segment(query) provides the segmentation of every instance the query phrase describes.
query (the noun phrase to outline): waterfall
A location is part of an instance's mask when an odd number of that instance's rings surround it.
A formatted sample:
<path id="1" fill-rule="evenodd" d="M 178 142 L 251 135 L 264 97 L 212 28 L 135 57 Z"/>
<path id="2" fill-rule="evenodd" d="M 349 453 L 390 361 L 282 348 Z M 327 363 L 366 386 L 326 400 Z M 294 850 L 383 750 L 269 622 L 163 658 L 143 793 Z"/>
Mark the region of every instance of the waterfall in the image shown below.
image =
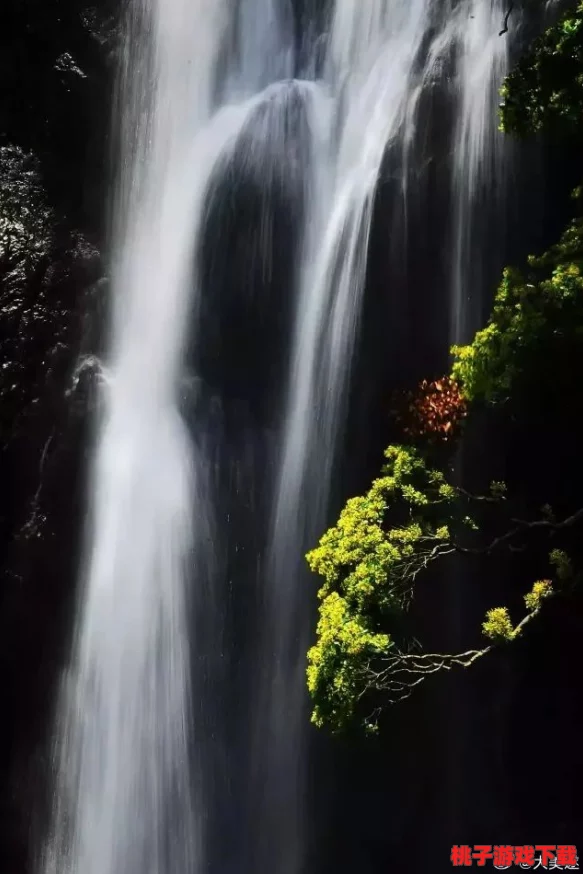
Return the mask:
<path id="1" fill-rule="evenodd" d="M 504 16 L 502 3 L 480 0 L 453 8 L 426 0 L 347 0 L 334 5 L 322 79 L 319 83 L 312 127 L 315 155 L 311 172 L 311 201 L 306 223 L 279 475 L 276 485 L 270 547 L 263 647 L 258 664 L 269 658 L 269 670 L 255 703 L 261 724 L 254 767 L 259 774 L 261 761 L 268 764 L 263 774 L 265 797 L 262 823 L 271 823 L 279 838 L 274 844 L 290 848 L 280 866 L 281 871 L 301 871 L 304 737 L 307 718 L 304 687 L 305 659 L 310 633 L 309 603 L 302 585 L 303 547 L 313 544 L 325 524 L 334 460 L 344 425 L 346 401 L 366 279 L 367 257 L 375 194 L 388 148 L 399 156 L 393 170 L 402 176 L 405 207 L 407 198 L 406 182 L 424 88 L 440 75 L 440 63 L 449 54 L 457 54 L 459 93 L 453 149 L 453 240 L 452 319 L 457 328 L 466 317 L 464 290 L 468 284 L 472 239 L 469 229 L 477 199 L 476 190 L 487 182 L 501 182 L 504 159 L 496 124 L 496 94 L 503 75 L 508 45 L 498 36 Z"/>
<path id="2" fill-rule="evenodd" d="M 454 144 L 454 184 L 455 188 L 452 299 L 452 318 L 451 341 L 457 344 L 468 342 L 484 320 L 484 288 L 481 276 L 483 264 L 480 254 L 485 250 L 484 241 L 487 227 L 480 212 L 487 200 L 483 189 L 490 187 L 495 189 L 494 202 L 501 208 L 505 191 L 506 156 L 504 145 L 496 130 L 496 109 L 499 102 L 499 88 L 508 67 L 508 41 L 499 35 L 504 14 L 504 5 L 497 3 L 488 4 L 473 0 L 468 15 L 460 16 L 458 23 L 460 62 L 458 78 L 459 106 Z"/>
<path id="3" fill-rule="evenodd" d="M 313 604 L 306 584 L 303 555 L 328 521 L 334 466 L 342 443 L 366 286 L 368 252 L 378 187 L 390 178 L 408 259 L 416 256 L 408 215 L 423 208 L 426 167 L 437 157 L 425 145 L 425 114 L 437 89 L 454 122 L 441 136 L 438 172 L 450 196 L 437 234 L 451 252 L 447 296 L 455 340 L 479 319 L 483 302 L 465 303 L 491 183 L 503 191 L 505 157 L 496 130 L 496 93 L 507 63 L 507 42 L 498 36 L 504 17 L 504 0 L 337 0 L 322 4 L 285 0 L 130 0 L 116 116 L 122 153 L 114 205 L 110 341 L 89 494 L 89 516 L 71 665 L 64 678 L 57 723 L 57 775 L 53 820 L 42 863 L 45 874 L 181 874 L 218 868 L 214 838 L 221 816 L 244 825 L 245 836 L 231 833 L 231 865 L 250 872 L 274 867 L 282 874 L 298 874 L 305 865 L 308 725 L 304 675 Z M 225 629 L 226 599 L 253 605 L 256 632 L 244 627 L 244 654 L 233 651 Z M 233 742 L 245 785 L 234 792 L 216 762 L 234 763 Z M 231 521 L 231 505 L 256 528 L 251 539 Z M 190 417 L 184 417 L 186 386 L 191 386 Z M 387 325 L 388 343 L 401 326 Z M 226 722 L 237 720 L 236 742 Z M 245 549 L 253 554 L 241 571 Z"/>
<path id="4" fill-rule="evenodd" d="M 212 114 L 214 75 L 226 20 L 223 4 L 174 0 L 168 2 L 136 2 L 130 7 L 120 91 L 122 167 L 115 205 L 111 332 L 105 396 L 90 487 L 90 517 L 72 665 L 63 687 L 59 725 L 58 778 L 53 829 L 44 861 L 46 870 L 60 874 L 150 874 L 190 871 L 202 864 L 200 835 L 202 802 L 190 777 L 191 694 L 189 668 L 186 580 L 196 600 L 206 594 L 196 573 L 204 564 L 195 558 L 211 516 L 202 496 L 205 465 L 179 416 L 177 390 L 188 319 L 197 302 L 191 299 L 193 245 L 204 204 L 204 185 L 221 149 L 237 131 L 240 113 Z"/>

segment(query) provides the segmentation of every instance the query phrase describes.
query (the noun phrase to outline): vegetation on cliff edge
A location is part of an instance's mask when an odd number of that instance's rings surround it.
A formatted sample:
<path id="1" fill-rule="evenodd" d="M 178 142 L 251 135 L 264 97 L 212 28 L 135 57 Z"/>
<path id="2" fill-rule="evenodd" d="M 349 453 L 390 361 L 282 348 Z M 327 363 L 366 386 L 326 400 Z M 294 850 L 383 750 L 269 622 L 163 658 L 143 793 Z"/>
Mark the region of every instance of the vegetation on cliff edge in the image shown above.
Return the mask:
<path id="1" fill-rule="evenodd" d="M 550 599 L 572 592 L 582 581 L 574 546 L 583 518 L 583 508 L 571 506 L 559 516 L 547 503 L 529 518 L 518 516 L 522 496 L 511 493 L 503 482 L 493 482 L 482 494 L 469 494 L 453 474 L 454 451 L 467 419 L 503 408 L 511 421 L 533 422 L 546 404 L 561 429 L 561 409 L 583 402 L 571 370 L 583 361 L 583 218 L 572 219 L 557 244 L 543 255 L 529 258 L 525 269 L 506 268 L 497 292 L 489 321 L 468 346 L 452 348 L 453 363 L 450 375 L 434 382 L 424 381 L 415 392 L 408 392 L 396 415 L 405 443 L 387 447 L 381 475 L 364 496 L 349 499 L 338 520 L 307 555 L 309 568 L 322 579 L 316 641 L 308 653 L 307 684 L 313 701 L 312 722 L 339 732 L 357 719 L 374 732 L 384 707 L 408 697 L 429 675 L 456 667 L 468 667 L 494 649 L 517 640 Z M 541 571 L 523 591 L 522 614 L 494 602 L 475 631 L 476 647 L 463 652 L 425 653 L 411 629 L 409 611 L 416 597 L 439 578 L 434 570 L 450 561 L 483 563 L 518 551 L 535 558 Z M 583 130 L 583 2 L 579 4 L 538 39 L 503 85 L 502 127 L 518 136 L 543 130 L 580 136 Z M 573 194 L 580 205 L 581 189 Z M 544 463 L 553 467 L 552 453 Z"/>

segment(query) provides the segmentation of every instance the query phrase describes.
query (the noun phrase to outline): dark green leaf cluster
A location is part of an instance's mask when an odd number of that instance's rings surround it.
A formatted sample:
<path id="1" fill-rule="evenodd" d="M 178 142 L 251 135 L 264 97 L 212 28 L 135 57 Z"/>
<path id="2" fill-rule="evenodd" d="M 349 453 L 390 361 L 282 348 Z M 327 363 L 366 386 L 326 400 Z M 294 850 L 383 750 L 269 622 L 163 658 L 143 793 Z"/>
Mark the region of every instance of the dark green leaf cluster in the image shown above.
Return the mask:
<path id="1" fill-rule="evenodd" d="M 543 383 L 552 372 L 548 366 L 550 361 L 559 362 L 566 358 L 583 354 L 583 219 L 578 218 L 567 227 L 558 244 L 542 256 L 529 258 L 529 271 L 524 273 L 513 268 L 506 268 L 496 296 L 492 314 L 486 327 L 477 333 L 469 345 L 451 349 L 454 356 L 452 375 L 459 382 L 468 401 L 483 400 L 493 403 L 505 399 L 523 381 Z"/>
<path id="2" fill-rule="evenodd" d="M 579 1 L 557 23 L 548 29 L 537 39 L 528 53 L 506 79 L 502 89 L 501 126 L 504 131 L 522 136 L 545 130 L 555 133 L 574 133 L 580 137 L 583 106 L 583 2 Z"/>

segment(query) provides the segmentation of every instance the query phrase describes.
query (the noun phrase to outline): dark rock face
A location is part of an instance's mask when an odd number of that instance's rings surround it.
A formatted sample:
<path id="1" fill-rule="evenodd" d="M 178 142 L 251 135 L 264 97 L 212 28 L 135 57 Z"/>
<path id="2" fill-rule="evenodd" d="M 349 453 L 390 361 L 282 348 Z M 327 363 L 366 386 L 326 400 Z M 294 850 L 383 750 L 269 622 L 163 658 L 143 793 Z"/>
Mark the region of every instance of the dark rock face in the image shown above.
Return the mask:
<path id="1" fill-rule="evenodd" d="M 193 353 L 194 367 L 206 383 L 224 399 L 246 400 L 257 419 L 262 420 L 275 416 L 282 406 L 293 326 L 295 293 L 310 151 L 306 100 L 310 98 L 309 86 L 294 82 L 273 85 L 242 129 L 231 151 L 219 163 L 210 186 L 202 249 L 200 321 L 202 328 Z"/>
<path id="2" fill-rule="evenodd" d="M 290 357 L 302 224 L 311 156 L 307 126 L 310 85 L 296 82 L 283 82 L 269 88 L 247 120 L 231 150 L 219 161 L 209 187 L 205 229 L 201 245 L 201 297 L 198 318 L 200 333 L 193 342 L 190 367 L 198 374 L 192 406 L 185 413 L 193 438 L 208 461 L 210 505 L 216 510 L 213 533 L 215 563 L 212 581 L 214 620 L 203 616 L 202 624 L 215 621 L 216 635 L 194 636 L 193 670 L 205 680 L 199 717 L 212 726 L 212 740 L 202 754 L 209 833 L 208 841 L 209 867 L 251 872 L 256 830 L 249 807 L 250 727 L 254 720 L 250 709 L 258 679 L 252 671 L 269 669 L 268 665 L 257 666 L 254 651 L 259 631 L 257 617 L 262 598 L 261 585 L 270 521 L 269 515 L 280 436 L 277 432 L 285 402 L 286 376 Z"/>
<path id="3" fill-rule="evenodd" d="M 118 5 L 106 0 L 84 4 L 69 0 L 49 0 L 45 3 L 28 0 L 22 3 L 9 3 L 3 13 L 0 61 L 0 140 L 32 151 L 42 160 L 44 179 L 52 205 L 87 231 L 101 229 L 100 217 L 103 212 L 103 185 L 107 154 L 104 134 L 109 122 L 112 63 L 116 45 L 115 17 Z"/>
<path id="4" fill-rule="evenodd" d="M 30 3 L 11 3 L 3 10 L 0 37 L 0 185 L 3 221 L 0 248 L 0 575 L 0 667 L 4 716 L 0 733 L 0 868 L 23 872 L 29 870 L 39 846 L 48 762 L 48 739 L 59 673 L 68 653 L 79 538 L 83 518 L 85 457 L 92 437 L 87 429 L 87 376 L 73 377 L 78 355 L 99 349 L 94 327 L 99 324 L 103 286 L 98 282 L 103 270 L 96 247 L 100 245 L 110 82 L 113 23 L 105 3 L 85 9 L 77 3 Z"/>
<path id="5" fill-rule="evenodd" d="M 0 670 L 3 677 L 3 700 L 6 714 L 0 735 L 0 771 L 3 776 L 3 801 L 11 815 L 2 819 L 0 831 L 0 859 L 10 861 L 16 871 L 29 870 L 30 854 L 38 850 L 47 774 L 49 770 L 49 727 L 52 723 L 58 677 L 68 656 L 80 537 L 85 511 L 85 469 L 92 436 L 88 426 L 87 376 L 73 380 L 73 350 L 81 350 L 82 316 L 89 312 L 91 295 L 82 293 L 88 279 L 87 266 L 79 266 L 71 285 L 77 299 L 71 312 L 58 311 L 59 335 L 67 344 L 53 356 L 54 336 L 33 336 L 25 348 L 29 355 L 28 365 L 34 376 L 26 387 L 35 395 L 14 415 L 13 426 L 0 448 L 0 516 L 2 524 L 0 611 Z"/>

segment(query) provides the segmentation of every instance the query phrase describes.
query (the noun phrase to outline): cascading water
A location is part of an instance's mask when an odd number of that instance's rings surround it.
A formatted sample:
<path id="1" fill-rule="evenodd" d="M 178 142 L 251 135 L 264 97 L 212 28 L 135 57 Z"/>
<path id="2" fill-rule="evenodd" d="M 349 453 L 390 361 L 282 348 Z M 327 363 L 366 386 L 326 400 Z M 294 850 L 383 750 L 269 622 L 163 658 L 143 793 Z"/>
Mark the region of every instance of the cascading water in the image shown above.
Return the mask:
<path id="1" fill-rule="evenodd" d="M 475 190 L 488 179 L 492 181 L 503 160 L 496 127 L 496 86 L 502 79 L 507 52 L 499 34 L 504 17 L 504 3 L 481 0 L 455 7 L 426 0 L 351 0 L 334 4 L 312 127 L 314 156 L 297 304 L 280 469 L 275 491 L 268 571 L 264 642 L 258 664 L 268 663 L 264 684 L 255 700 L 261 726 L 254 769 L 263 775 L 264 805 L 261 822 L 270 824 L 277 836 L 273 845 L 287 848 L 279 870 L 301 870 L 303 819 L 303 779 L 301 770 L 307 717 L 305 703 L 305 661 L 310 625 L 309 602 L 301 585 L 304 546 L 314 543 L 325 522 L 334 460 L 345 418 L 344 413 L 366 278 L 367 256 L 375 195 L 387 149 L 397 146 L 398 163 L 389 169 L 402 177 L 406 216 L 407 178 L 424 87 L 443 76 L 443 58 L 456 53 L 460 96 L 454 142 L 454 209 L 453 234 L 455 240 L 452 318 L 457 326 L 466 317 L 462 289 L 467 285 L 471 237 L 468 230 L 476 203 Z"/>
<path id="2" fill-rule="evenodd" d="M 489 200 L 483 189 L 490 187 L 490 198 L 501 207 L 505 196 L 506 148 L 496 129 L 496 112 L 499 101 L 499 87 L 507 71 L 509 41 L 500 36 L 501 23 L 504 19 L 504 6 L 500 3 L 489 4 L 473 0 L 468 15 L 460 15 L 457 23 L 460 58 L 458 78 L 459 107 L 454 142 L 454 237 L 452 258 L 453 276 L 452 322 L 451 335 L 452 343 L 460 344 L 468 341 L 483 323 L 484 315 L 481 253 L 485 250 L 484 236 L 487 232 L 486 222 L 480 220 L 480 206 Z M 467 278 L 473 273 L 474 278 L 470 285 Z"/>
<path id="3" fill-rule="evenodd" d="M 214 71 L 226 19 L 222 4 L 174 0 L 170 3 L 144 0 L 130 7 L 121 93 L 123 164 L 116 211 L 116 248 L 113 273 L 112 335 L 103 418 L 92 476 L 91 519 L 73 665 L 63 691 L 58 789 L 52 838 L 46 851 L 45 868 L 58 874 L 138 874 L 191 871 L 200 859 L 200 802 L 191 796 L 189 773 L 190 696 L 185 602 L 187 564 L 208 521 L 208 508 L 196 499 L 203 470 L 177 410 L 177 385 L 191 303 L 190 299 L 192 247 L 208 171 L 230 131 L 229 123 L 209 125 Z"/>
<path id="4" fill-rule="evenodd" d="M 103 416 L 91 483 L 91 517 L 72 668 L 64 687 L 59 724 L 59 774 L 53 828 L 44 863 L 46 874 L 177 874 L 212 868 L 216 854 L 209 839 L 220 803 L 215 764 L 231 741 L 227 727 L 207 718 L 213 693 L 207 667 L 224 657 L 221 598 L 226 582 L 212 557 L 223 549 L 239 554 L 249 545 L 243 532 L 223 524 L 223 508 L 259 491 L 269 511 L 252 520 L 266 529 L 254 539 L 253 580 L 229 580 L 257 605 L 259 634 L 250 636 L 246 686 L 249 703 L 242 709 L 236 754 L 244 758 L 246 788 L 231 804 L 252 806 L 252 817 L 237 807 L 229 819 L 245 822 L 245 853 L 233 850 L 239 870 L 266 868 L 296 874 L 304 867 L 307 716 L 303 674 L 310 629 L 310 600 L 303 586 L 303 554 L 327 520 L 334 461 L 341 441 L 364 293 L 375 196 L 385 170 L 395 179 L 405 222 L 423 167 L 417 165 L 427 94 L 436 86 L 448 95 L 454 132 L 446 133 L 442 173 L 451 192 L 452 220 L 443 219 L 452 248 L 450 294 L 456 337 L 467 320 L 463 305 L 480 191 L 503 161 L 496 142 L 495 95 L 507 53 L 499 34 L 505 11 L 502 0 L 338 0 L 316 5 L 277 0 L 131 0 L 121 92 L 122 169 L 116 206 L 112 322 Z M 237 430 L 233 398 L 246 404 L 245 428 L 235 435 L 242 450 L 236 464 L 229 455 L 233 444 L 212 429 L 196 400 L 212 397 Z M 198 371 L 192 435 L 179 414 L 183 368 L 190 349 Z M 253 445 L 261 432 L 274 445 L 275 475 Z M 242 360 L 230 362 L 227 336 L 244 350 Z M 234 463 L 235 476 L 212 483 L 217 471 Z M 276 260 L 289 260 L 289 276 L 278 276 Z M 188 634 L 186 606 L 194 604 L 193 632 Z M 251 218 L 251 227 L 237 225 L 237 210 Z M 270 341 L 270 313 L 281 344 Z"/>

